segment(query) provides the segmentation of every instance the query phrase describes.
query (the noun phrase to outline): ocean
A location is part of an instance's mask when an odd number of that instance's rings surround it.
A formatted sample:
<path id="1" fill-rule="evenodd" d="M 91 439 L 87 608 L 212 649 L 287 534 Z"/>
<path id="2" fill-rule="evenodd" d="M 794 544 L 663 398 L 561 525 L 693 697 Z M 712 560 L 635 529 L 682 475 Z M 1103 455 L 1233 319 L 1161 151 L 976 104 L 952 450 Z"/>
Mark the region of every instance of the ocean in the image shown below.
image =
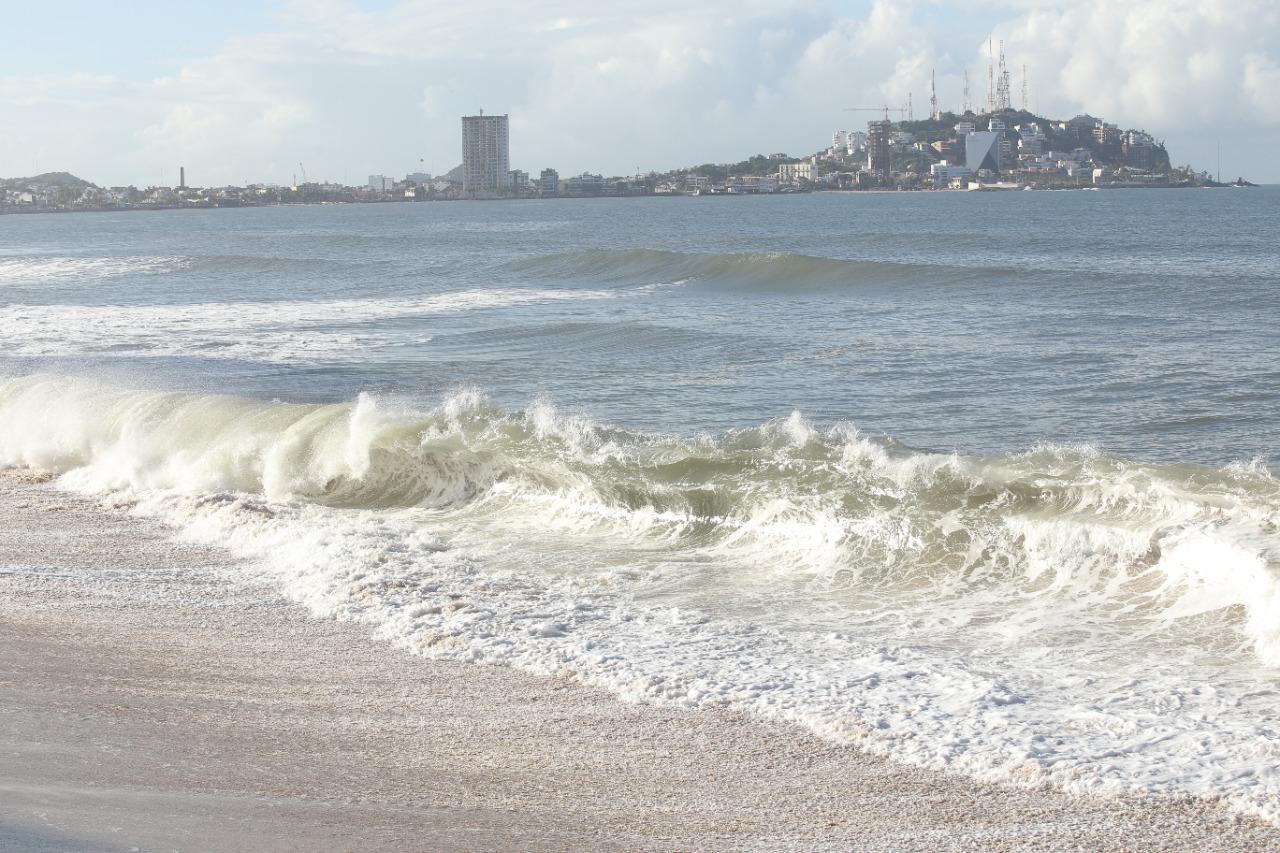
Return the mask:
<path id="1" fill-rule="evenodd" d="M 604 687 L 624 700 L 720 708 L 781 720 L 898 760 L 996 781 L 1090 793 L 1198 794 L 1280 821 L 1280 274 L 1280 188 L 1212 190 L 860 194 L 359 205 L 0 217 L 0 464 L 58 471 L 60 485 L 168 522 L 179 538 L 219 545 L 242 557 L 244 583 L 276 590 L 323 616 L 354 620 L 407 653 L 509 667 Z"/>

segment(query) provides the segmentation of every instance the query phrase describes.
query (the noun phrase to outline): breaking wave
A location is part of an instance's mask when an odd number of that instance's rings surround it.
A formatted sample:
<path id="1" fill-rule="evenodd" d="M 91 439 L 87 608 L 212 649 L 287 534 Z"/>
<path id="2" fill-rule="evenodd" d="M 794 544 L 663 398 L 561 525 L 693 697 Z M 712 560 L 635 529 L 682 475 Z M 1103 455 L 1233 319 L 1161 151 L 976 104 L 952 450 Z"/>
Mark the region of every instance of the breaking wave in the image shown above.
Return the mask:
<path id="1" fill-rule="evenodd" d="M 137 274 L 169 273 L 190 268 L 190 259 L 183 257 L 65 257 L 43 256 L 0 256 L 0 285 L 42 282 L 76 281 L 108 278 Z"/>
<path id="2" fill-rule="evenodd" d="M 999 458 L 927 453 L 863 435 L 847 424 L 819 430 L 797 414 L 749 429 L 692 437 L 637 433 L 560 412 L 545 401 L 511 412 L 465 390 L 426 410 L 365 395 L 348 404 L 298 405 L 225 396 L 127 391 L 79 379 L 39 374 L 0 382 L 0 463 L 58 471 L 64 485 L 121 500 L 171 521 L 188 535 L 237 549 L 287 592 L 320 613 L 361 620 L 413 652 L 573 676 L 641 701 L 727 706 L 790 720 L 871 750 L 984 778 L 1088 790 L 1188 791 L 1222 796 L 1242 809 L 1280 817 L 1280 747 L 1258 735 L 1274 721 L 1274 670 L 1280 660 L 1280 483 L 1260 461 L 1221 468 L 1140 463 L 1082 447 L 1042 447 Z"/>
<path id="3" fill-rule="evenodd" d="M 611 298 L 613 294 L 606 290 L 507 288 L 490 287 L 432 293 L 416 297 L 111 305 L 50 304 L 46 305 L 0 305 L 0 320 L 9 335 L 9 355 L 33 357 L 101 353 L 188 356 L 253 359 L 273 364 L 319 359 L 348 360 L 363 357 L 369 344 L 352 325 L 353 317 L 360 323 L 448 315 L 508 307 Z M 373 342 L 387 346 L 422 341 L 421 329 L 403 329 L 399 338 L 390 333 Z"/>
<path id="4" fill-rule="evenodd" d="M 423 508 L 511 525 L 516 518 L 572 536 L 617 538 L 685 555 L 721 555 L 747 572 L 766 564 L 774 582 L 830 585 L 830 596 L 925 596 L 973 609 L 964 620 L 1034 630 L 1040 642 L 1069 641 L 1077 626 L 1068 612 L 1086 611 L 1119 634 L 1160 636 L 1191 615 L 1218 613 L 1212 650 L 1230 634 L 1267 664 L 1280 664 L 1280 592 L 1275 571 L 1280 552 L 1280 484 L 1261 463 L 1218 470 L 1188 465 L 1144 465 L 1083 448 L 1044 447 L 1013 456 L 988 458 L 916 452 L 864 436 L 849 425 L 818 431 L 798 414 L 751 429 L 689 439 L 636 433 L 557 413 L 547 402 L 514 413 L 497 408 L 476 392 L 462 392 L 426 413 L 363 395 L 355 403 L 315 406 L 179 393 L 126 392 L 82 380 L 37 375 L 0 385 L 0 460 L 78 474 L 101 487 L 243 493 L 349 509 Z M 1056 624 L 1026 623 L 1044 617 L 1010 605 L 1009 596 L 1057 608 Z"/>

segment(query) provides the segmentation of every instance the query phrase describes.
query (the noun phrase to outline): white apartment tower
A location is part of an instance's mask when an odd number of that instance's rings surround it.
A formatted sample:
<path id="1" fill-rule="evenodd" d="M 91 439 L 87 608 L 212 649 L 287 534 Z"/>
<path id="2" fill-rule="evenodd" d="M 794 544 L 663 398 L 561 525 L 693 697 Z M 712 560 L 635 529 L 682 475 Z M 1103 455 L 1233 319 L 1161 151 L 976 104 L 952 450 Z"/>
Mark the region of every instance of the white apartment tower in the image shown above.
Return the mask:
<path id="1" fill-rule="evenodd" d="M 510 188 L 508 115 L 485 116 L 482 110 L 479 115 L 462 117 L 463 177 L 463 193 L 472 197 L 501 194 Z"/>

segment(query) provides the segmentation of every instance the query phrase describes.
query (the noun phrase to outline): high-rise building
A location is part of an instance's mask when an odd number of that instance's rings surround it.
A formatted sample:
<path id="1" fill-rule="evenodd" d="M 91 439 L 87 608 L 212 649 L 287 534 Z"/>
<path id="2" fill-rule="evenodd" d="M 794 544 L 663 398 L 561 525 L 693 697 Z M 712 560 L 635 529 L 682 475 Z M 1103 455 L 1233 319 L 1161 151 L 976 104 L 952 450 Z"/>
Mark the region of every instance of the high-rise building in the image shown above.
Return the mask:
<path id="1" fill-rule="evenodd" d="M 868 171 L 880 179 L 888 179 L 891 171 L 891 159 L 893 126 L 891 122 L 886 120 L 868 122 L 868 133 L 866 145 L 868 156 Z"/>
<path id="2" fill-rule="evenodd" d="M 478 116 L 462 116 L 463 181 L 463 194 L 470 196 L 498 195 L 510 189 L 510 180 L 508 115 L 486 116 L 482 111 Z"/>

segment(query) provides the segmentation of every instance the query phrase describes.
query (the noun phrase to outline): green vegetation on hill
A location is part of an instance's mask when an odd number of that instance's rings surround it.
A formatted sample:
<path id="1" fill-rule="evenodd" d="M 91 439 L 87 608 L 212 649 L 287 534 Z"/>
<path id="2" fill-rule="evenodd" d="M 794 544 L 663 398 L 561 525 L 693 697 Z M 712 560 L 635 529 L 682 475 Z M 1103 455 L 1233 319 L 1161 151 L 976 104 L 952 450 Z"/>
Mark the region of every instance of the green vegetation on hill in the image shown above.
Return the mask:
<path id="1" fill-rule="evenodd" d="M 29 187 L 56 187 L 78 191 L 82 191 L 87 188 L 96 188 L 95 184 L 66 172 L 50 172 L 34 176 L 8 179 L 0 179 L 0 187 L 11 189 L 19 189 Z"/>
<path id="2" fill-rule="evenodd" d="M 721 182 L 730 176 L 764 176 L 776 174 L 780 164 L 801 162 L 801 158 L 786 156 L 773 158 L 760 154 L 750 156 L 747 160 L 732 164 L 715 164 L 709 163 L 674 171 L 670 174 L 677 175 L 702 175 L 714 182 Z"/>

